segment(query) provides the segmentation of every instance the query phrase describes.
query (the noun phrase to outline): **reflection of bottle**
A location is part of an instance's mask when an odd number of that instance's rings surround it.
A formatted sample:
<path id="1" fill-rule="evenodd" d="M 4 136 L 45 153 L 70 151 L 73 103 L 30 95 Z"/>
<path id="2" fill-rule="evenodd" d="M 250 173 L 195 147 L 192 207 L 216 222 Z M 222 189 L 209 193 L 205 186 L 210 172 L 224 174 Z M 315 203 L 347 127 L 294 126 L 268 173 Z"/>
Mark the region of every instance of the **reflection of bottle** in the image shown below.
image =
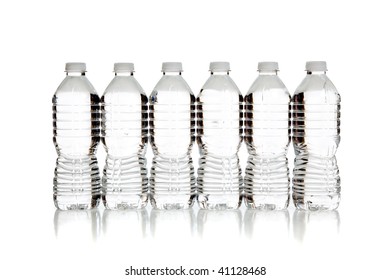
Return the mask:
<path id="1" fill-rule="evenodd" d="M 327 69 L 326 62 L 320 61 L 312 61 L 306 63 L 306 67 L 307 75 L 297 89 L 292 98 L 292 108 L 293 142 L 296 156 L 295 161 L 293 184 L 293 200 L 295 205 L 298 209 L 315 210 L 332 210 L 338 207 L 340 199 L 340 177 L 335 154 L 340 141 L 340 96 L 337 90 L 326 74 Z"/>
<path id="2" fill-rule="evenodd" d="M 66 63 L 66 76 L 55 93 L 52 100 L 53 110 L 53 131 L 54 135 L 53 139 L 58 155 L 55 171 L 53 195 L 55 205 L 58 209 L 65 210 L 82 209 L 82 210 L 94 208 L 99 204 L 101 190 L 99 172 L 96 155 L 96 151 L 100 138 L 100 119 L 99 98 L 94 88 L 85 75 L 86 71 L 86 67 L 85 63 Z"/>
<path id="3" fill-rule="evenodd" d="M 289 116 L 290 96 L 284 84 L 278 76 L 278 62 L 260 62 L 258 65 L 259 76 L 254 82 L 245 97 L 245 138 L 249 154 L 245 177 L 245 201 L 248 208 L 256 209 L 279 210 L 287 208 L 289 201 L 289 176 L 288 163 L 286 155 L 288 146 L 290 141 L 289 129 L 290 123 Z"/>
<path id="4" fill-rule="evenodd" d="M 146 227 L 148 223 L 148 212 L 144 209 L 137 210 L 133 210 L 115 211 L 106 209 L 103 214 L 102 225 L 103 232 L 105 237 L 115 239 L 119 238 L 124 241 L 128 240 L 144 238 L 146 235 Z"/>
<path id="5" fill-rule="evenodd" d="M 199 236 L 205 239 L 222 240 L 233 238 L 240 237 L 241 233 L 242 219 L 241 210 L 219 211 L 213 211 L 201 209 L 198 213 L 197 221 L 198 231 Z"/>
<path id="6" fill-rule="evenodd" d="M 246 237 L 266 241 L 275 240 L 279 241 L 284 238 L 285 240 L 289 235 L 289 228 L 290 218 L 288 210 L 268 211 L 261 211 L 249 209 L 245 211 L 244 222 L 244 226 Z"/>
<path id="7" fill-rule="evenodd" d="M 150 180 L 150 194 L 152 206 L 156 209 L 186 209 L 192 207 L 195 196 L 195 181 L 194 170 L 191 155 L 191 151 L 194 139 L 195 121 L 195 98 L 190 88 L 181 75 L 182 71 L 182 63 L 166 62 L 162 66 L 163 77 L 159 80 L 152 93 L 149 100 L 150 108 L 150 138 L 154 156 L 152 164 Z"/>
<path id="8" fill-rule="evenodd" d="M 114 68 L 115 76 L 105 91 L 101 99 L 102 111 L 102 141 L 107 153 L 106 164 L 104 168 L 102 181 L 103 189 L 103 200 L 104 204 L 107 209 L 139 209 L 144 207 L 147 202 L 147 175 L 145 154 L 147 139 L 147 98 L 143 90 L 133 75 L 134 69 L 133 63 L 115 63 Z"/>
<path id="9" fill-rule="evenodd" d="M 298 241 L 302 242 L 312 240 L 319 240 L 328 242 L 332 242 L 332 238 L 336 238 L 339 232 L 340 224 L 340 216 L 337 210 L 329 211 L 314 211 L 295 210 L 293 217 L 293 228 L 294 238 Z"/>
<path id="10" fill-rule="evenodd" d="M 167 211 L 155 209 L 152 210 L 150 216 L 150 230 L 153 237 L 157 238 L 161 238 L 173 240 L 184 240 L 187 238 L 191 238 L 193 234 L 194 220 L 194 214 L 192 208 L 188 209 Z"/>
<path id="11" fill-rule="evenodd" d="M 99 210 L 96 209 L 92 210 L 63 211 L 57 210 L 55 211 L 54 220 L 54 228 L 56 237 L 64 241 L 75 242 L 82 242 L 91 240 L 95 241 L 99 237 L 100 229 L 100 215 Z"/>
<path id="12" fill-rule="evenodd" d="M 239 163 L 238 152 L 242 140 L 243 98 L 238 88 L 229 75 L 231 65 L 227 62 L 211 62 L 210 67 L 211 75 L 203 86 L 197 99 L 198 131 L 197 140 L 201 154 L 199 162 L 198 177 L 198 200 L 199 206 L 203 209 L 237 209 L 241 203 L 241 186 L 242 182 L 241 171 Z"/>

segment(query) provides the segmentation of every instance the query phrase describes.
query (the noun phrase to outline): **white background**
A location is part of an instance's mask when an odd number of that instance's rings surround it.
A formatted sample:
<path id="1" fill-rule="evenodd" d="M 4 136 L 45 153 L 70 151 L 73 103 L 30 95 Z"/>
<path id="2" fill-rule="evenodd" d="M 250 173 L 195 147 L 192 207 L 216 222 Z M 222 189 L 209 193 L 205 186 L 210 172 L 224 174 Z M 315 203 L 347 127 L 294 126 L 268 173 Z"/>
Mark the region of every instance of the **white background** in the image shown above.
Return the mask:
<path id="1" fill-rule="evenodd" d="M 175 267 L 179 265 L 217 269 L 221 266 L 267 266 L 266 279 L 329 279 L 353 278 L 388 279 L 389 225 L 389 140 L 390 100 L 389 85 L 390 45 L 388 39 L 390 22 L 389 9 L 384 1 L 149 1 L 3 1 L 0 5 L 0 106 L 1 142 L 0 263 L 0 279 L 125 279 L 124 269 L 130 266 Z M 87 63 L 88 77 L 100 95 L 112 78 L 113 62 L 130 61 L 135 63 L 136 77 L 148 94 L 161 76 L 160 68 L 163 61 L 182 61 L 184 66 L 184 77 L 196 95 L 208 76 L 209 61 L 231 61 L 231 76 L 244 94 L 256 76 L 257 61 L 274 60 L 279 62 L 281 77 L 292 94 L 304 76 L 304 65 L 306 60 L 324 60 L 328 61 L 329 75 L 342 96 L 341 143 L 337 155 L 342 181 L 342 201 L 338 212 L 306 214 L 295 213 L 293 208 L 283 214 L 247 213 L 243 207 L 237 212 L 199 214 L 198 209 L 174 214 L 144 213 L 111 214 L 103 210 L 73 214 L 56 213 L 52 200 L 52 181 L 56 155 L 52 139 L 51 97 L 64 76 L 64 63 L 70 61 L 83 61 Z M 215 276 L 203 279 L 242 279 L 237 277 Z M 140 277 L 146 279 L 169 279 L 165 277 Z"/>

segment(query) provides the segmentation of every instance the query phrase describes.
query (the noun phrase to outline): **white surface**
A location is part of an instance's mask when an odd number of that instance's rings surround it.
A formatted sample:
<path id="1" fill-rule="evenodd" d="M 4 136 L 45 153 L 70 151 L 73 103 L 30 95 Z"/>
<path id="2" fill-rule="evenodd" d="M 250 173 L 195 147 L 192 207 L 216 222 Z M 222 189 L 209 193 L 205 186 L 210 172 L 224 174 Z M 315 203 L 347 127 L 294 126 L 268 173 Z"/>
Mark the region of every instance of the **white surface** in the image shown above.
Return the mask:
<path id="1" fill-rule="evenodd" d="M 1 48 L 0 54 L 1 88 L 1 184 L 0 279 L 128 279 L 123 270 L 131 265 L 157 267 L 176 266 L 217 268 L 221 266 L 266 266 L 268 274 L 263 279 L 388 279 L 389 225 L 389 138 L 390 103 L 389 82 L 390 46 L 387 35 L 390 22 L 386 1 L 178 1 L 112 1 L 108 2 L 71 0 L 59 1 L 7 1 L 0 4 Z M 52 200 L 52 181 L 56 155 L 52 139 L 51 96 L 64 77 L 64 63 L 70 61 L 85 61 L 88 67 L 88 77 L 100 95 L 112 78 L 112 64 L 117 61 L 133 61 L 137 67 L 136 78 L 149 94 L 160 77 L 161 61 L 182 61 L 185 68 L 184 77 L 196 94 L 209 75 L 208 69 L 209 61 L 228 60 L 232 67 L 231 76 L 244 94 L 258 74 L 256 70 L 257 62 L 270 60 L 279 61 L 281 78 L 292 93 L 304 77 L 305 62 L 311 60 L 327 60 L 329 76 L 341 94 L 341 143 L 337 155 L 342 181 L 342 200 L 338 213 L 323 214 L 269 213 L 246 214 L 243 207 L 237 212 L 199 214 L 196 208 L 190 213 L 107 213 L 102 210 L 91 213 L 56 213 Z M 218 276 L 201 279 L 242 279 L 238 277 Z M 168 279 L 163 277 L 141 277 L 136 279 Z M 105 155 L 100 144 L 98 157 Z M 246 149 L 242 145 L 241 154 L 245 155 Z M 290 164 L 293 153 L 290 145 Z"/>

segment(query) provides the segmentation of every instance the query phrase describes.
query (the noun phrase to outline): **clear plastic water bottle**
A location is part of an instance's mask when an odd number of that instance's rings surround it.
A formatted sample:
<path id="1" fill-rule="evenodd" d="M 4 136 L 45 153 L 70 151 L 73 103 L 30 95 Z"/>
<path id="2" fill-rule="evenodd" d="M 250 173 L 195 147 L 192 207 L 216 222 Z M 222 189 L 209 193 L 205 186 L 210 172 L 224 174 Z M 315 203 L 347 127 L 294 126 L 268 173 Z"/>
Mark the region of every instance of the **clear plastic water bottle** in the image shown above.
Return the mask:
<path id="1" fill-rule="evenodd" d="M 295 205 L 298 209 L 317 210 L 332 210 L 338 207 L 340 199 L 340 182 L 339 171 L 335 156 L 336 151 L 340 141 L 340 95 L 333 84 L 326 75 L 327 67 L 325 61 L 311 61 L 306 63 L 306 67 L 307 75 L 297 89 L 292 98 L 293 142 L 296 156 L 295 161 L 293 184 L 293 200 Z"/>
<path id="2" fill-rule="evenodd" d="M 239 148 L 242 141 L 243 111 L 243 98 L 238 88 L 229 75 L 230 65 L 228 62 L 211 62 L 210 67 L 211 75 L 202 88 L 197 99 L 198 131 L 197 140 L 200 150 L 201 156 L 199 161 L 198 178 L 198 200 L 199 206 L 203 209 L 235 209 L 239 207 L 241 203 L 241 190 L 242 180 L 239 162 L 238 153 Z"/>
<path id="3" fill-rule="evenodd" d="M 53 107 L 53 139 L 58 155 L 55 171 L 53 194 L 54 202 L 56 207 L 61 210 L 84 209 L 90 209 L 96 207 L 99 202 L 101 194 L 99 171 L 96 156 L 96 151 L 100 137 L 100 118 L 99 97 L 92 85 L 86 77 L 86 67 L 85 63 L 66 63 L 66 77 L 60 85 L 54 95 L 52 101 Z"/>
<path id="4" fill-rule="evenodd" d="M 245 177 L 245 201 L 248 208 L 255 209 L 280 210 L 287 208 L 289 201 L 289 174 L 288 163 L 286 155 L 288 146 L 290 141 L 290 95 L 282 81 L 278 76 L 278 62 L 259 62 L 258 67 L 259 75 L 250 88 L 245 98 L 245 138 L 249 154 Z"/>
<path id="5" fill-rule="evenodd" d="M 139 209 L 144 207 L 147 203 L 147 173 L 145 156 L 147 140 L 147 98 L 143 90 L 133 75 L 134 69 L 133 63 L 115 63 L 114 68 L 115 76 L 105 91 L 101 99 L 102 113 L 102 141 L 107 152 L 107 156 L 102 178 L 103 200 L 104 204 L 107 209 Z"/>
<path id="6" fill-rule="evenodd" d="M 186 209 L 192 207 L 195 194 L 195 181 L 193 164 L 191 156 L 191 151 L 194 140 L 195 126 L 195 98 L 190 88 L 181 75 L 182 71 L 182 64 L 174 62 L 165 62 L 162 66 L 163 76 L 155 87 L 150 97 L 150 133 L 151 143 L 154 155 L 151 171 L 150 184 L 150 194 L 152 206 L 156 209 Z"/>

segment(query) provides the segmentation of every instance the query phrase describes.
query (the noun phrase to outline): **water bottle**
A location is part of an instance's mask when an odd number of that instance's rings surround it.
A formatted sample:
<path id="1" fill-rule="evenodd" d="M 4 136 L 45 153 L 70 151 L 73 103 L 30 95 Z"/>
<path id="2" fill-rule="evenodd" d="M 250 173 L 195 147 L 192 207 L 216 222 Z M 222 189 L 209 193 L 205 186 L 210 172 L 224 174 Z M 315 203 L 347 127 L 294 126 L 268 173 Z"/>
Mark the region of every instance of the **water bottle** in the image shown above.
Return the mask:
<path id="1" fill-rule="evenodd" d="M 289 174 L 288 163 L 286 155 L 288 146 L 290 141 L 290 122 L 289 115 L 290 95 L 282 81 L 278 76 L 278 62 L 259 62 L 258 67 L 259 75 L 250 88 L 245 98 L 245 138 L 249 154 L 244 182 L 245 186 L 245 202 L 248 208 L 254 209 L 281 210 L 287 208 L 289 201 Z"/>
<path id="2" fill-rule="evenodd" d="M 144 207 L 147 203 L 147 173 L 145 156 L 147 139 L 147 98 L 143 90 L 133 75 L 134 69 L 133 63 L 115 63 L 114 68 L 115 76 L 105 91 L 101 99 L 102 113 L 102 139 L 107 155 L 102 179 L 103 199 L 103 203 L 107 209 L 139 209 Z"/>
<path id="3" fill-rule="evenodd" d="M 340 141 L 340 96 L 335 87 L 326 74 L 327 69 L 326 62 L 322 61 L 311 61 L 306 63 L 306 67 L 307 75 L 297 89 L 292 98 L 292 109 L 293 143 L 296 156 L 295 161 L 293 183 L 293 198 L 294 204 L 298 209 L 315 210 L 332 210 L 338 207 L 340 199 L 340 181 L 339 172 L 335 156 L 336 151 Z"/>
<path id="4" fill-rule="evenodd" d="M 197 99 L 198 132 L 197 139 L 200 151 L 199 167 L 198 172 L 198 200 L 199 206 L 203 209 L 237 209 L 241 203 L 241 190 L 242 180 L 240 167 L 239 163 L 238 152 L 242 140 L 243 98 L 238 88 L 229 75 L 230 65 L 228 62 L 211 62 L 210 67 L 211 75 L 202 88 Z"/>
<path id="5" fill-rule="evenodd" d="M 53 107 L 53 140 L 57 151 L 58 157 L 56 163 L 53 192 L 53 196 L 55 205 L 59 210 L 86 209 L 90 209 L 96 207 L 99 203 L 101 192 L 99 172 L 96 156 L 96 152 L 100 137 L 100 118 L 99 97 L 94 88 L 85 75 L 86 71 L 86 67 L 85 63 L 66 63 L 66 76 L 55 93 L 52 100 Z"/>
<path id="6" fill-rule="evenodd" d="M 185 81 L 182 76 L 182 64 L 174 62 L 165 62 L 162 66 L 163 75 L 155 87 L 150 97 L 150 138 L 154 156 L 152 164 L 150 182 L 150 196 L 152 206 L 156 209 L 187 209 L 192 207 L 195 194 L 195 181 L 193 164 L 191 156 L 191 151 L 194 140 L 195 126 L 195 98 L 191 90 Z"/>

